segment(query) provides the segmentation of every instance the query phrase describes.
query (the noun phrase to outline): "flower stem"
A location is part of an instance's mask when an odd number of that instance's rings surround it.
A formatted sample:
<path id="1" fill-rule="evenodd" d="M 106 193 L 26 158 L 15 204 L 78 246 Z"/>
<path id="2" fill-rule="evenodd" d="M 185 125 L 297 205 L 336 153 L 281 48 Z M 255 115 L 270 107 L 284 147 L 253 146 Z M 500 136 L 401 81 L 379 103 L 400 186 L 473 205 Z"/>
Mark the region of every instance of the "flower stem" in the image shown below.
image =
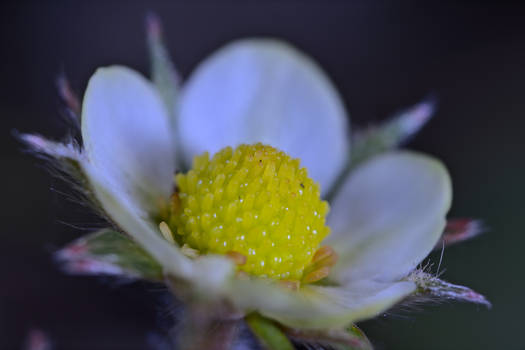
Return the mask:
<path id="1" fill-rule="evenodd" d="M 197 305 L 193 305 L 185 313 L 186 317 L 177 333 L 177 348 L 185 350 L 199 350 L 203 349 L 216 350 L 227 350 L 231 348 L 231 345 L 237 333 L 238 323 L 238 319 L 226 319 L 218 317 L 213 313 L 213 309 Z"/>
<path id="2" fill-rule="evenodd" d="M 265 349 L 282 350 L 293 350 L 294 348 L 290 341 L 279 327 L 277 327 L 275 323 L 257 314 L 253 313 L 246 317 L 246 322 L 258 340 Z"/>

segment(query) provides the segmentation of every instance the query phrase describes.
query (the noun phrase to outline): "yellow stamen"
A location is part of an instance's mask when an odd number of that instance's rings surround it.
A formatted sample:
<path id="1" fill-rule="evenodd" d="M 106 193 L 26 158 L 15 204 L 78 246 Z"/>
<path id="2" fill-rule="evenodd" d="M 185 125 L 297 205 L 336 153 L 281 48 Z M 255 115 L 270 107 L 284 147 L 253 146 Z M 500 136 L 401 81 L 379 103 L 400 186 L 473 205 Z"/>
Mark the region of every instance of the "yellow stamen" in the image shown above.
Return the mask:
<path id="1" fill-rule="evenodd" d="M 328 246 L 323 246 L 317 250 L 315 254 L 310 265 L 305 269 L 303 276 L 302 283 L 310 283 L 318 281 L 323 278 L 327 277 L 330 273 L 331 269 L 336 263 L 338 259 L 338 255 L 332 247 Z"/>
<path id="2" fill-rule="evenodd" d="M 187 256 L 191 258 L 196 258 L 200 255 L 199 254 L 198 250 L 191 248 L 189 245 L 185 244 L 181 247 L 181 249 L 182 253 Z"/>
<path id="3" fill-rule="evenodd" d="M 175 244 L 175 243 L 171 229 L 169 227 L 165 221 L 161 221 L 159 225 L 159 228 L 164 238 L 168 241 L 173 244 Z"/>
<path id="4" fill-rule="evenodd" d="M 279 281 L 279 283 L 281 286 L 287 289 L 294 291 L 298 290 L 300 286 L 300 282 L 295 280 L 283 280 Z"/>
<path id="5" fill-rule="evenodd" d="M 313 260 L 312 258 L 312 263 L 315 263 L 324 259 L 334 254 L 335 254 L 335 252 L 332 247 L 328 246 L 324 246 L 320 248 L 319 248 L 314 255 Z"/>
<path id="6" fill-rule="evenodd" d="M 241 266 L 245 264 L 247 260 L 247 257 L 244 255 L 238 252 L 234 251 L 230 251 L 226 253 L 226 256 L 232 260 L 236 265 Z"/>
<path id="7" fill-rule="evenodd" d="M 250 279 L 249 274 L 244 271 L 240 270 L 239 269 L 236 273 L 236 277 L 241 280 L 248 280 Z"/>
<path id="8" fill-rule="evenodd" d="M 305 283 L 311 283 L 316 282 L 328 276 L 330 272 L 330 268 L 326 266 L 319 269 L 313 271 L 307 274 L 303 277 L 302 282 Z"/>

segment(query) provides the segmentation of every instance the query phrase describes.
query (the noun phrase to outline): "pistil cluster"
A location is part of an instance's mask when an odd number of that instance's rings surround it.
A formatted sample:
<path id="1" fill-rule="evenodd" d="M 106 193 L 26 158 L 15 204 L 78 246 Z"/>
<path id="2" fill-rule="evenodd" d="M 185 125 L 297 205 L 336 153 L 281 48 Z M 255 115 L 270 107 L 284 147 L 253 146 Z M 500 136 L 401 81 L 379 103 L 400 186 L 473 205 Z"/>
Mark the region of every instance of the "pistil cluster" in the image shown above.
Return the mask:
<path id="1" fill-rule="evenodd" d="M 325 247 L 318 250 L 320 242 L 329 234 L 329 228 L 324 224 L 329 208 L 328 203 L 320 199 L 320 190 L 318 184 L 308 177 L 306 169 L 300 167 L 299 161 L 270 146 L 256 144 L 239 146 L 234 150 L 228 146 L 210 158 L 208 153 L 195 157 L 192 168 L 188 173 L 176 175 L 177 190 L 172 199 L 169 218 L 161 224 L 161 231 L 187 250 L 200 254 L 223 254 L 235 261 L 241 271 L 257 276 L 283 280 L 313 282 L 328 275 L 328 269 L 335 257 L 332 249 Z"/>

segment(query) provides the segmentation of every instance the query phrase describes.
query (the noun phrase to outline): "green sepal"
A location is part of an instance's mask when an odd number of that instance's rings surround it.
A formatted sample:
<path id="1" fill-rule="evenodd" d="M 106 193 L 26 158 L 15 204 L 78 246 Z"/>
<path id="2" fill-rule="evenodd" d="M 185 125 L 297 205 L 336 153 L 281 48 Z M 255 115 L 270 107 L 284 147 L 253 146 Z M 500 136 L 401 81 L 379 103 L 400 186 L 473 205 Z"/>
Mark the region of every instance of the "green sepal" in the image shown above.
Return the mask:
<path id="1" fill-rule="evenodd" d="M 147 42 L 150 59 L 150 72 L 151 80 L 156 88 L 165 106 L 168 113 L 170 125 L 175 135 L 177 132 L 178 102 L 181 78 L 164 43 L 161 20 L 155 14 L 151 13 L 146 17 L 146 26 Z M 183 169 L 182 157 L 179 145 L 175 146 L 177 168 Z M 176 138 L 175 143 L 179 142 Z"/>
<path id="2" fill-rule="evenodd" d="M 469 302 L 478 304 L 482 304 L 489 308 L 491 307 L 490 301 L 484 296 L 467 287 L 453 284 L 449 282 L 440 279 L 434 275 L 421 270 L 415 270 L 405 279 L 415 283 L 417 287 L 411 297 L 442 299 L 446 299 L 456 301 Z"/>
<path id="3" fill-rule="evenodd" d="M 374 348 L 373 347 L 367 336 L 365 334 L 360 328 L 355 325 L 350 325 L 346 330 L 349 334 L 353 336 L 357 339 L 361 341 L 361 348 L 358 349 L 364 349 L 362 350 L 368 349 L 372 350 Z"/>
<path id="4" fill-rule="evenodd" d="M 332 187 L 330 192 L 326 198 L 332 199 L 339 189 L 350 172 L 366 161 L 380 154 L 396 148 L 404 144 L 416 133 L 420 130 L 433 115 L 435 107 L 435 102 L 433 98 L 428 98 L 410 108 L 402 111 L 378 125 L 360 129 L 352 135 L 352 142 L 350 155 L 346 167 Z"/>
<path id="5" fill-rule="evenodd" d="M 412 136 L 423 127 L 432 115 L 435 108 L 433 99 L 429 98 L 414 106 L 395 115 L 380 125 L 366 129 L 358 131 L 354 136 L 351 155 L 351 168 L 355 168 L 358 165 L 374 156 L 395 148 L 403 144 Z"/>
<path id="6" fill-rule="evenodd" d="M 267 349 L 278 350 L 293 350 L 294 348 L 292 344 L 280 327 L 274 322 L 256 313 L 252 313 L 245 318 L 246 322 L 263 347 Z"/>
<path id="7" fill-rule="evenodd" d="M 156 262 L 148 253 L 129 237 L 123 234 L 110 229 L 103 229 L 94 233 L 85 236 L 71 243 L 57 252 L 56 256 L 59 261 L 67 272 L 74 274 L 89 275 L 113 275 L 135 279 L 144 279 L 154 281 L 163 281 L 163 271 L 161 265 Z"/>
<path id="8" fill-rule="evenodd" d="M 318 330 L 308 330 L 286 329 L 286 334 L 288 334 L 290 338 L 311 348 L 318 350 L 326 349 L 343 350 L 372 350 L 373 346 L 372 345 L 364 333 L 355 325 L 351 325 L 344 329 Z"/>
<path id="9" fill-rule="evenodd" d="M 151 64 L 151 79 L 158 91 L 162 99 L 166 106 L 171 119 L 172 126 L 175 127 L 175 113 L 179 90 L 180 80 L 179 76 L 164 44 L 162 33 L 162 29 L 160 21 L 156 15 L 149 14 L 146 21 L 147 41 Z"/>

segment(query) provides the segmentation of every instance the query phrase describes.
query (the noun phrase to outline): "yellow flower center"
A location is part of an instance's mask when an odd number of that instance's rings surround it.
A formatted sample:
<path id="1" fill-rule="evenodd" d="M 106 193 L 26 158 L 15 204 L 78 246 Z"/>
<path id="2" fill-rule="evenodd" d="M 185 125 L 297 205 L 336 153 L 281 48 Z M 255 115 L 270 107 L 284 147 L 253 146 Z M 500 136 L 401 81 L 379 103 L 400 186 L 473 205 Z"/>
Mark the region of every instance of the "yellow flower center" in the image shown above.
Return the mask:
<path id="1" fill-rule="evenodd" d="M 311 264 L 321 241 L 329 234 L 329 228 L 325 224 L 325 217 L 329 209 L 328 203 L 320 199 L 319 185 L 308 177 L 306 169 L 299 167 L 299 161 L 270 146 L 257 144 L 253 145 L 242 145 L 233 150 L 229 147 L 222 149 L 210 159 L 208 153 L 195 157 L 192 169 L 185 174 L 176 174 L 177 188 L 171 206 L 171 213 L 167 222 L 168 229 L 180 245 L 197 250 L 199 254 L 215 253 L 227 255 L 234 260 L 242 271 L 258 276 L 289 280 L 304 280 L 303 273 L 310 271 L 319 272 L 306 267 Z"/>

